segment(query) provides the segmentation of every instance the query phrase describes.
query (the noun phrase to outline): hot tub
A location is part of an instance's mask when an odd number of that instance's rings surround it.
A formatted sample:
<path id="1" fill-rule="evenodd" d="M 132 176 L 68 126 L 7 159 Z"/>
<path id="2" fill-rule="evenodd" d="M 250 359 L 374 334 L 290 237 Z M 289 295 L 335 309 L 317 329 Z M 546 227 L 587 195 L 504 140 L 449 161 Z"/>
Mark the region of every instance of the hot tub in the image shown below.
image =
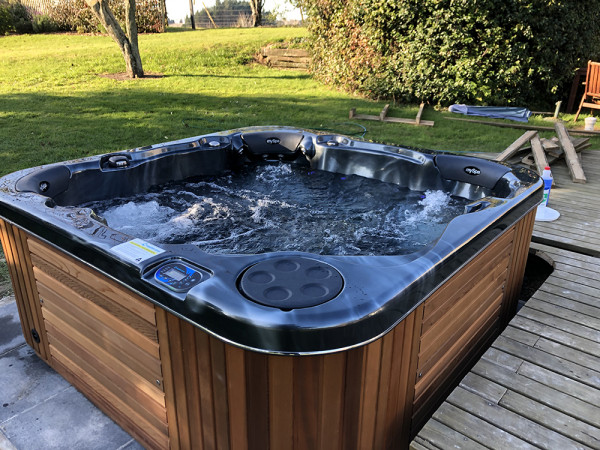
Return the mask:
<path id="1" fill-rule="evenodd" d="M 533 172 L 477 158 L 401 148 L 293 128 L 263 127 L 228 131 L 20 171 L 0 179 L 0 207 L 2 243 L 10 268 L 25 337 L 38 354 L 148 448 L 395 448 L 408 442 L 464 369 L 500 331 L 515 308 L 524 269 L 536 207 L 542 196 L 542 183 Z M 287 230 L 286 221 L 268 226 L 280 233 L 257 252 L 218 251 L 189 243 L 140 237 L 141 225 L 117 229 L 96 209 L 97 202 L 167 191 L 177 182 L 197 183 L 272 166 L 294 169 L 302 178 L 315 173 L 333 173 L 337 184 L 351 176 L 409 192 L 439 192 L 462 203 L 461 213 L 442 226 L 440 234 L 406 249 L 384 246 L 363 248 L 360 234 L 352 251 L 339 253 L 324 245 L 289 247 L 299 234 L 316 235 L 325 227 L 294 226 Z M 378 211 L 389 197 L 369 194 Z M 200 236 L 211 234 L 199 223 L 192 224 Z M 301 214 L 314 215 L 310 207 Z"/>

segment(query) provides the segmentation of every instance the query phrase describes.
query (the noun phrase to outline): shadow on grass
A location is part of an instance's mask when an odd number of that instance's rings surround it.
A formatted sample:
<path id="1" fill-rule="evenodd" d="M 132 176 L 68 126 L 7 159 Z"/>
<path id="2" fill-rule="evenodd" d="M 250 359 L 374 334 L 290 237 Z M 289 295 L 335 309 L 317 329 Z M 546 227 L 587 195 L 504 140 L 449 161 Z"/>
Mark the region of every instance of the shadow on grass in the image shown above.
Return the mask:
<path id="1" fill-rule="evenodd" d="M 271 76 L 262 74 L 253 76 L 251 75 L 230 75 L 208 74 L 182 74 L 168 75 L 171 77 L 179 76 L 183 77 L 196 78 L 213 78 L 236 79 L 272 79 L 276 80 L 280 79 L 285 80 L 304 80 L 312 78 L 310 74 L 306 73 L 283 74 L 279 73 L 280 74 Z"/>
<path id="2" fill-rule="evenodd" d="M 231 129 L 250 126 L 278 125 L 323 130 L 334 133 L 361 135 L 365 127 L 367 139 L 390 144 L 444 150 L 467 151 L 501 151 L 521 135 L 523 131 L 459 123 L 444 119 L 442 113 L 427 108 L 422 118 L 435 121 L 435 127 L 420 127 L 372 121 L 353 121 L 349 125 L 348 112 L 353 107 L 364 113 L 378 113 L 383 105 L 372 101 L 303 88 L 296 94 L 285 87 L 288 83 L 264 78 L 257 89 L 252 82 L 252 93 L 244 93 L 243 78 L 255 78 L 241 74 L 239 84 L 222 93 L 218 82 L 214 85 L 214 95 L 204 83 L 202 92 L 183 92 L 196 87 L 172 84 L 177 93 L 162 89 L 159 85 L 142 82 L 124 83 L 115 88 L 81 94 L 48 95 L 43 93 L 0 94 L 0 127 L 2 131 L 0 142 L 0 175 L 38 165 L 131 148 Z M 417 108 L 409 106 L 396 106 L 392 116 L 413 118 Z"/>
<path id="3" fill-rule="evenodd" d="M 284 125 L 311 128 L 320 128 L 345 118 L 353 100 L 337 98 L 297 98 L 275 92 L 268 94 L 261 93 L 254 96 L 234 96 L 228 97 L 195 93 L 175 93 L 144 89 L 145 83 L 135 86 L 129 85 L 127 89 L 109 90 L 74 96 L 67 95 L 19 94 L 0 95 L 0 114 L 3 138 L 0 142 L 0 155 L 3 161 L 0 174 L 48 163 L 130 148 L 240 127 L 259 125 Z"/>

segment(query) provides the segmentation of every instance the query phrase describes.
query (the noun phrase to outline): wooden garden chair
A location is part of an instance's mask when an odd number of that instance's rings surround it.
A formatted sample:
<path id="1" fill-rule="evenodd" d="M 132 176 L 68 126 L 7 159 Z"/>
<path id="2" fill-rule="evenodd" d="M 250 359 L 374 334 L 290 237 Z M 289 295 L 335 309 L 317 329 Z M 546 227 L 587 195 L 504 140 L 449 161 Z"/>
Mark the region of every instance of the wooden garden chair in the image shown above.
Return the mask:
<path id="1" fill-rule="evenodd" d="M 585 90 L 575 118 L 575 122 L 577 120 L 582 108 L 585 107 L 595 109 L 600 109 L 600 62 L 588 61 L 588 65 L 585 86 Z"/>

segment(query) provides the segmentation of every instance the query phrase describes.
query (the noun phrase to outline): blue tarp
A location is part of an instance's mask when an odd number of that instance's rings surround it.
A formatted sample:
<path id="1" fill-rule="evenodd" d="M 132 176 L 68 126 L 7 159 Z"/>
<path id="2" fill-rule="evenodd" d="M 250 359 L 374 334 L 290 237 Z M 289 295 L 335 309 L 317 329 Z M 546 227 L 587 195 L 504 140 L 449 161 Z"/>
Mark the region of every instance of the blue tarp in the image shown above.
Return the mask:
<path id="1" fill-rule="evenodd" d="M 468 115 L 481 116 L 493 118 L 506 119 L 522 122 L 528 122 L 528 119 L 532 112 L 526 108 L 520 107 L 506 107 L 484 106 L 473 106 L 461 104 L 454 104 L 449 107 L 449 111 L 451 112 Z"/>

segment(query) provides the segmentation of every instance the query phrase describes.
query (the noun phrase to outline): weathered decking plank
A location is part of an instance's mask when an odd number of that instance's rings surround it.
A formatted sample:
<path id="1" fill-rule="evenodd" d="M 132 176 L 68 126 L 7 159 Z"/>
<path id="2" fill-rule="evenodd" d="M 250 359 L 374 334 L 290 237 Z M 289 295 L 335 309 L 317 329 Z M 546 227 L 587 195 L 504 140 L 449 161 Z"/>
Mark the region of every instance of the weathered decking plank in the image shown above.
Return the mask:
<path id="1" fill-rule="evenodd" d="M 585 150 L 580 153 L 587 180 L 586 184 L 573 183 L 567 164 L 564 160 L 552 165 L 552 171 L 555 183 L 550 195 L 549 206 L 561 213 L 560 218 L 553 222 L 536 222 L 533 234 L 533 241 L 583 252 L 600 258 L 600 209 L 598 205 L 600 201 L 600 151 L 590 150 Z"/>
<path id="2" fill-rule="evenodd" d="M 477 416 L 483 420 L 487 420 L 490 416 L 494 417 L 495 424 L 500 428 L 529 443 L 538 446 L 545 446 L 549 448 L 565 448 L 569 447 L 572 441 L 558 433 L 554 432 L 519 414 L 502 407 L 501 404 L 495 404 L 464 389 L 459 387 L 448 397 L 447 402 L 461 409 L 467 408 L 470 414 Z"/>
<path id="3" fill-rule="evenodd" d="M 465 437 L 489 448 L 513 448 L 530 445 L 543 448 L 600 448 L 600 281 L 600 259 L 540 244 L 533 244 L 534 251 L 545 253 L 555 263 L 555 269 L 548 279 L 511 321 L 508 326 L 425 426 L 416 439 L 423 448 L 466 448 Z"/>

